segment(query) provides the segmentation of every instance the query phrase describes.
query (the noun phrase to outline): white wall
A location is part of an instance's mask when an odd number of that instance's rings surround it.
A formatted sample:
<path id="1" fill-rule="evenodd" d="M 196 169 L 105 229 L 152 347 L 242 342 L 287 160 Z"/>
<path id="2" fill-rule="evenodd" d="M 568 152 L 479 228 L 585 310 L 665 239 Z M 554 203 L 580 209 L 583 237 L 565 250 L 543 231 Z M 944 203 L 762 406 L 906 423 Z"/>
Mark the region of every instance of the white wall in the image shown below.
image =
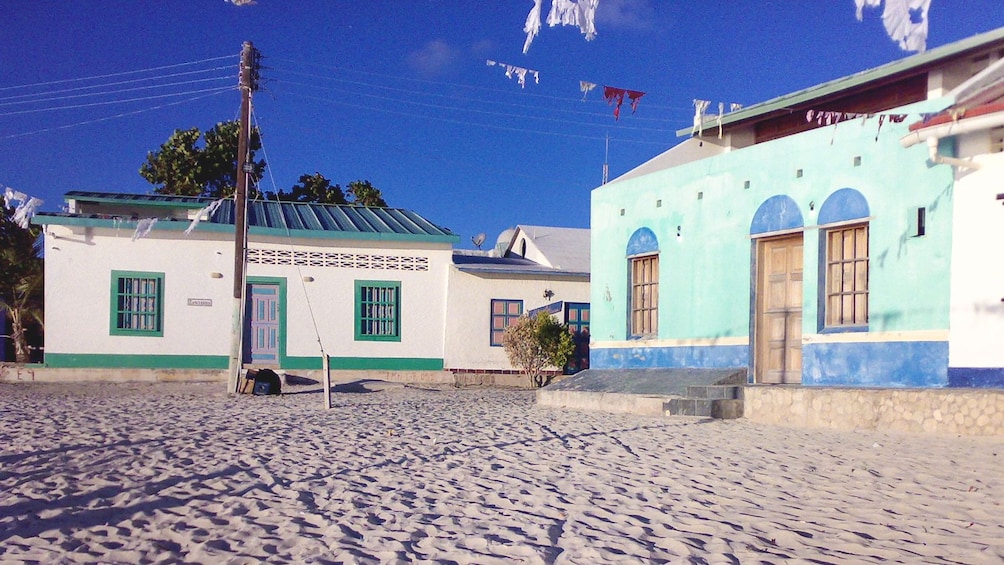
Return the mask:
<path id="1" fill-rule="evenodd" d="M 86 228 L 46 225 L 45 248 L 45 345 L 47 353 L 229 355 L 232 302 L 233 243 L 205 239 L 194 234 L 183 240 L 180 232 L 173 232 L 169 239 L 144 238 L 132 241 L 132 229 Z M 113 270 L 164 273 L 164 336 L 160 337 L 110 336 L 111 274 Z M 186 305 L 189 298 L 210 299 L 212 307 Z M 211 271 L 225 274 L 223 279 L 211 279 Z"/>
<path id="2" fill-rule="evenodd" d="M 86 354 L 229 355 L 233 310 L 233 241 L 213 233 L 154 232 L 155 236 L 132 241 L 132 229 L 88 228 L 47 225 L 46 230 L 46 352 L 55 354 L 76 353 Z M 298 239 L 295 250 L 303 251 L 428 258 L 428 271 L 318 266 L 271 265 L 248 262 L 247 276 L 285 278 L 287 293 L 286 356 L 318 356 L 318 332 L 327 353 L 337 357 L 395 357 L 442 358 L 447 274 L 452 258 L 450 244 L 419 244 L 372 241 L 309 240 L 310 246 Z M 164 337 L 110 336 L 111 274 L 113 270 L 164 273 Z M 356 342 L 354 338 L 354 280 L 401 281 L 401 342 Z M 291 250 L 289 241 L 251 237 L 250 248 Z M 212 306 L 188 306 L 189 298 L 209 299 Z M 313 277 L 313 282 L 303 282 L 303 277 Z M 224 275 L 220 278 L 211 278 L 213 272 Z"/>
<path id="3" fill-rule="evenodd" d="M 996 200 L 996 195 L 1004 192 L 1004 153 L 990 153 L 988 132 L 959 136 L 958 155 L 964 158 L 973 157 L 983 165 L 980 170 L 957 169 L 955 185 L 953 191 L 953 223 L 949 363 L 950 367 L 973 368 L 1004 367 L 1004 251 L 1004 202 Z"/>
<path id="4" fill-rule="evenodd" d="M 447 309 L 445 369 L 512 370 L 503 348 L 490 346 L 491 299 L 523 300 L 524 312 L 558 301 L 589 303 L 589 283 L 580 279 L 515 278 L 511 276 L 493 276 L 464 273 L 454 267 L 450 270 Z M 550 289 L 554 294 L 551 298 L 544 298 L 544 289 Z"/>

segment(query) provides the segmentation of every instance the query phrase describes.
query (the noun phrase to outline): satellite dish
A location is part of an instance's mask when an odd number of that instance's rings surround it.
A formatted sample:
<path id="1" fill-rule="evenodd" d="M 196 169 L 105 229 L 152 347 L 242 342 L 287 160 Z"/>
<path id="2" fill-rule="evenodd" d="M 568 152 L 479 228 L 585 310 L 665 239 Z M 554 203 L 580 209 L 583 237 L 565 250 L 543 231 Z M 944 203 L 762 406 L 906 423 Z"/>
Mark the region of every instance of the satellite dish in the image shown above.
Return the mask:
<path id="1" fill-rule="evenodd" d="M 503 257 L 511 242 L 516 230 L 515 228 L 509 228 L 501 232 L 496 241 L 495 247 L 493 251 L 495 257 Z"/>
<path id="2" fill-rule="evenodd" d="M 481 246 L 484 242 L 486 238 L 486 234 L 482 232 L 473 237 L 472 238 L 472 242 L 480 251 Z"/>

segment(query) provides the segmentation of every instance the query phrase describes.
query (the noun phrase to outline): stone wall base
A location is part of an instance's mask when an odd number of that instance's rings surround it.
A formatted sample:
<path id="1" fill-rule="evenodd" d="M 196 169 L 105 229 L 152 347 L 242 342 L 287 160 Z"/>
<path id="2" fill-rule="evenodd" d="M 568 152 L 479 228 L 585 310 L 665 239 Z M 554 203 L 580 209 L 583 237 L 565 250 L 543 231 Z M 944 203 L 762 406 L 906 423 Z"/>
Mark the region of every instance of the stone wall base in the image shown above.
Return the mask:
<path id="1" fill-rule="evenodd" d="M 799 427 L 828 428 L 844 430 L 884 430 L 981 436 L 1004 435 L 1004 390 L 951 388 L 937 389 L 881 389 L 759 385 L 744 386 L 745 419 L 756 422 Z"/>

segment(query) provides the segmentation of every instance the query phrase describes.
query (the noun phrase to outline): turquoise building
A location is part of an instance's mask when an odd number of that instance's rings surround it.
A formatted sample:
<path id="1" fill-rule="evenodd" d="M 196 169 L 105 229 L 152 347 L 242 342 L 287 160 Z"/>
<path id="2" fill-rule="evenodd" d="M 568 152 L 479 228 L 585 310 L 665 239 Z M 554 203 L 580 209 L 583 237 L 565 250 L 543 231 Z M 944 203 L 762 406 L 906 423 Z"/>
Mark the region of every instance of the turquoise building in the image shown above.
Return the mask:
<path id="1" fill-rule="evenodd" d="M 995 193 L 1004 193 L 1004 162 L 1004 28 L 720 116 L 695 117 L 695 127 L 677 132 L 686 141 L 595 190 L 591 197 L 591 367 L 595 369 L 682 368 L 747 368 L 750 382 L 863 387 L 1004 386 L 1004 210 Z M 983 108 L 979 121 L 966 119 L 966 109 Z M 933 120 L 949 126 L 938 130 L 927 126 Z"/>

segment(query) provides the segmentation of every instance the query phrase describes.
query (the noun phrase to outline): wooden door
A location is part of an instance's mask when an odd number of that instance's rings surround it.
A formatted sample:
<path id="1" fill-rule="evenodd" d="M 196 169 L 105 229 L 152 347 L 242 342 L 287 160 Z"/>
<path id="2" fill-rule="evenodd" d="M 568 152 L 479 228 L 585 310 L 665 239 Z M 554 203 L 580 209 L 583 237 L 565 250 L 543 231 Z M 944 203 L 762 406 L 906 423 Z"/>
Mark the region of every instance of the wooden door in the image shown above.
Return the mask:
<path id="1" fill-rule="evenodd" d="M 759 383 L 800 383 L 802 366 L 801 349 L 803 265 L 803 239 L 801 233 L 793 236 L 762 240 L 758 242 L 756 287 L 755 340 L 754 365 L 755 381 Z"/>

